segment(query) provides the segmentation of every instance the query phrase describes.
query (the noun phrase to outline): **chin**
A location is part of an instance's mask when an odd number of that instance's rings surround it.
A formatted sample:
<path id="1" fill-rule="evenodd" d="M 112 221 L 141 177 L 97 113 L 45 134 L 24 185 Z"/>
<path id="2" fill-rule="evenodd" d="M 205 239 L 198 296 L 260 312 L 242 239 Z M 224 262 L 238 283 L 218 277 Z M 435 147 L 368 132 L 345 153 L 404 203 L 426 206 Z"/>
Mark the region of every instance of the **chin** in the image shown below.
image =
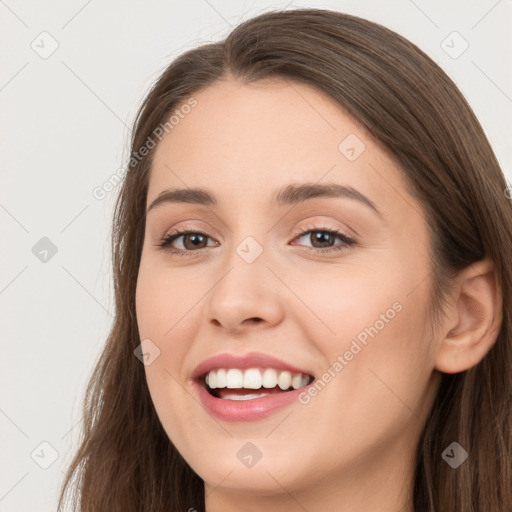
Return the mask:
<path id="1" fill-rule="evenodd" d="M 298 468 L 295 456 L 283 461 L 282 455 L 278 458 L 263 457 L 251 467 L 246 467 L 237 459 L 227 456 L 217 458 L 216 454 L 210 456 L 204 453 L 196 463 L 190 466 L 209 487 L 242 493 L 273 496 L 276 492 L 283 492 L 283 487 L 288 490 L 303 487 L 306 475 L 301 475 L 295 472 Z M 299 485 L 302 480 L 303 484 Z"/>

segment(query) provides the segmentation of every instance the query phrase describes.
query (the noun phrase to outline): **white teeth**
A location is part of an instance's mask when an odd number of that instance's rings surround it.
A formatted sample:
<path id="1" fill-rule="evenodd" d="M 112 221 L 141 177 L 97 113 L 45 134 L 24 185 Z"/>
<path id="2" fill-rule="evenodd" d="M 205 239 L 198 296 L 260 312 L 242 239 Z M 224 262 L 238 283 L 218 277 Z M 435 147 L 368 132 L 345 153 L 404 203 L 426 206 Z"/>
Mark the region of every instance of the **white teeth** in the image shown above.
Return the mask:
<path id="1" fill-rule="evenodd" d="M 226 371 L 225 369 L 221 369 L 217 370 L 216 384 L 217 388 L 223 388 L 227 386 Z"/>
<path id="2" fill-rule="evenodd" d="M 292 386 L 294 389 L 298 389 L 303 387 L 307 385 L 309 382 L 309 378 L 307 375 L 299 374 L 294 374 L 292 378 Z"/>
<path id="3" fill-rule="evenodd" d="M 251 400 L 257 398 L 258 398 L 270 395 L 267 393 L 260 393 L 262 394 L 241 395 L 233 395 L 227 394 L 222 397 L 223 399 L 232 400 L 242 401 L 245 400 Z"/>
<path id="4" fill-rule="evenodd" d="M 216 374 L 215 372 L 211 372 L 209 375 L 208 384 L 211 389 L 215 389 L 217 387 L 216 384 Z"/>
<path id="5" fill-rule="evenodd" d="M 262 379 L 262 383 L 264 388 L 274 388 L 277 384 L 277 374 L 276 370 L 269 368 L 268 368 L 264 370 Z"/>
<path id="6" fill-rule="evenodd" d="M 303 387 L 302 382 L 302 376 L 297 374 L 294 374 L 292 380 L 292 386 L 294 389 L 298 389 L 301 387 Z"/>
<path id="7" fill-rule="evenodd" d="M 206 385 L 211 389 L 223 388 L 234 389 L 255 389 L 265 388 L 269 389 L 278 386 L 282 390 L 295 389 L 299 389 L 305 386 L 309 383 L 309 376 L 301 373 L 293 373 L 289 371 L 281 371 L 270 368 L 263 369 L 255 368 L 251 368 L 243 370 L 232 368 L 230 369 L 219 369 L 210 371 L 205 378 Z M 228 398 L 235 400 L 241 400 L 257 397 L 252 393 L 249 398 L 249 395 L 237 395 L 237 398 Z M 239 398 L 245 396 L 248 398 Z M 236 395 L 229 395 L 231 397 Z"/>
<path id="8" fill-rule="evenodd" d="M 232 389 L 238 389 L 243 387 L 243 379 L 244 379 L 242 371 L 238 369 L 229 369 L 226 374 L 226 387 Z M 209 375 L 211 380 L 212 375 L 216 375 L 216 372 L 211 371 Z"/>
<path id="9" fill-rule="evenodd" d="M 285 371 L 281 372 L 278 378 L 278 384 L 281 389 L 284 390 L 288 389 L 291 386 L 292 382 L 292 376 L 290 372 L 288 371 Z"/>
<path id="10" fill-rule="evenodd" d="M 244 372 L 243 383 L 243 387 L 249 389 L 257 389 L 261 388 L 262 384 L 262 376 L 260 372 L 257 368 L 252 368 L 254 369 L 249 369 Z"/>

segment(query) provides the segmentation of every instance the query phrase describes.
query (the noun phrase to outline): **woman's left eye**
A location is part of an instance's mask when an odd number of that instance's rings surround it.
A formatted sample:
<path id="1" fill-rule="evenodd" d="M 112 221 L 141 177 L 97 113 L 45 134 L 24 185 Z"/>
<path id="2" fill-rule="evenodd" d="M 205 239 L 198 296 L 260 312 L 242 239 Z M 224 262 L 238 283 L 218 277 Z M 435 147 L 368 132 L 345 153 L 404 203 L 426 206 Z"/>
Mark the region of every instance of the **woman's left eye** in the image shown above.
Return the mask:
<path id="1" fill-rule="evenodd" d="M 324 254 L 329 252 L 340 251 L 354 245 L 357 241 L 338 230 L 316 228 L 314 229 L 301 229 L 298 236 L 293 239 L 298 240 L 305 238 L 313 244 L 318 244 L 317 248 L 314 246 L 309 248 L 310 251 Z M 167 252 L 179 255 L 193 255 L 198 253 L 200 249 L 208 247 L 207 242 L 210 237 L 206 234 L 198 231 L 186 230 L 178 230 L 167 235 L 156 245 Z M 172 244 L 180 239 L 184 239 L 181 242 L 182 248 L 173 247 Z M 334 245 L 337 238 L 341 242 L 338 246 Z"/>
<path id="2" fill-rule="evenodd" d="M 320 247 L 312 247 L 312 250 L 318 252 L 323 253 L 342 250 L 354 245 L 356 243 L 354 239 L 348 236 L 344 233 L 335 229 L 320 229 L 315 229 L 303 230 L 302 233 L 297 239 L 305 238 L 314 244 L 318 244 Z M 334 245 L 337 238 L 342 243 L 337 246 Z"/>

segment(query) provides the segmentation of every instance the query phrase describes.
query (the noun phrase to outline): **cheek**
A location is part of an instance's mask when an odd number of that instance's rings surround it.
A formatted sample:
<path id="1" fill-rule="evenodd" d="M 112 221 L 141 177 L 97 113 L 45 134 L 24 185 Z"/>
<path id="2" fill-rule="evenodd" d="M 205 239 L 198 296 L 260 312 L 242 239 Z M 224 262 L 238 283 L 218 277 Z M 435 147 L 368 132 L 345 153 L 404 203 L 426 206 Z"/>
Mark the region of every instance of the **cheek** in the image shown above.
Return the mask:
<path id="1" fill-rule="evenodd" d="M 362 343 L 373 335 L 376 329 L 379 333 L 389 329 L 389 325 L 401 320 L 404 316 L 401 312 L 409 300 L 407 294 L 410 288 L 406 277 L 396 278 L 397 273 L 393 271 L 392 262 L 385 266 L 386 272 L 382 272 L 382 267 L 369 264 L 348 263 L 328 269 L 322 268 L 301 269 L 300 275 L 307 275 L 307 279 L 289 274 L 289 281 L 293 283 L 294 290 L 308 310 L 301 316 L 294 316 L 294 320 L 300 323 L 303 328 L 309 325 L 319 326 L 318 330 L 309 333 L 312 342 L 322 347 L 322 352 L 329 356 L 350 347 L 350 342 L 357 336 Z M 287 305 L 288 313 L 292 315 L 302 307 L 297 301 L 290 300 Z"/>
<path id="2" fill-rule="evenodd" d="M 329 401 L 329 410 L 339 410 L 339 404 L 344 404 L 345 411 L 353 407 L 351 416 L 357 419 L 353 426 L 358 429 L 362 407 L 376 425 L 382 420 L 383 424 L 402 414 L 409 415 L 411 410 L 421 406 L 422 397 L 433 369 L 432 355 L 430 350 L 432 341 L 429 337 L 428 298 L 427 281 L 418 286 L 417 268 L 405 273 L 403 269 L 393 269 L 390 261 L 386 273 L 354 266 L 341 269 L 327 278 L 323 275 L 310 274 L 300 289 L 300 297 L 310 297 L 308 307 L 320 319 L 321 323 L 310 314 L 299 320 L 302 328 L 324 356 L 325 370 L 320 380 L 326 384 L 318 393 L 324 398 L 312 398 L 311 402 Z M 339 422 L 347 424 L 346 416 L 340 415 Z M 320 325 L 318 329 L 312 329 L 311 325 Z"/>
<path id="3" fill-rule="evenodd" d="M 337 310 L 341 313 L 338 317 L 336 342 L 323 346 L 331 365 L 338 361 L 336 368 L 330 367 L 336 376 L 332 380 L 332 389 L 326 399 L 330 404 L 329 409 L 335 411 L 334 423 L 347 424 L 347 417 L 356 419 L 351 427 L 359 429 L 362 438 L 370 439 L 402 427 L 417 415 L 425 417 L 426 413 L 424 400 L 433 366 L 430 348 L 432 340 L 428 339 L 429 325 L 427 313 L 426 289 L 420 289 L 409 295 L 399 287 L 380 294 L 360 294 L 355 302 L 343 302 Z M 338 404 L 343 404 L 342 413 Z"/>
<path id="4" fill-rule="evenodd" d="M 137 320 L 141 337 L 152 338 L 164 341 L 172 338 L 173 332 L 176 328 L 181 329 L 187 322 L 187 314 L 197 300 L 198 292 L 190 281 L 181 278 L 180 272 L 175 272 L 146 263 L 142 260 L 139 272 L 136 291 L 136 310 Z"/>
<path id="5" fill-rule="evenodd" d="M 193 339 L 192 329 L 197 329 L 199 307 L 193 308 L 202 294 L 191 284 L 189 279 L 180 278 L 182 274 L 151 265 L 143 259 L 139 271 L 136 290 L 136 313 L 140 340 L 149 339 L 157 347 L 159 354 L 150 365 L 144 366 L 149 390 L 158 415 L 167 433 L 173 435 L 173 439 L 182 436 L 182 418 L 188 417 L 188 409 L 191 405 L 190 398 L 184 390 L 183 385 L 186 379 L 184 372 L 183 363 L 190 348 L 190 343 Z M 179 416 L 174 412 L 180 410 Z"/>
<path id="6" fill-rule="evenodd" d="M 429 340 L 425 335 L 428 331 L 426 287 L 422 285 L 412 293 L 407 281 L 388 280 L 385 286 L 374 287 L 377 276 L 365 278 L 351 274 L 334 286 L 325 280 L 323 289 L 329 291 L 322 301 L 316 299 L 310 306 L 335 333 L 326 335 L 327 330 L 309 331 L 310 338 L 322 353 L 326 362 L 324 374 L 320 375 L 315 395 L 305 395 L 296 412 L 306 431 L 315 433 L 310 443 L 316 447 L 303 456 L 321 457 L 325 464 L 341 464 L 353 460 L 372 460 L 375 452 L 402 439 L 404 443 L 413 442 L 416 429 L 420 428 L 431 404 L 432 390 L 429 381 L 432 371 L 432 363 L 428 351 Z M 302 431 L 290 429 L 282 441 L 300 446 Z M 321 280 L 311 278 L 302 290 L 311 290 L 311 297 L 319 297 Z M 301 320 L 303 330 L 310 322 L 319 323 L 310 315 L 309 321 Z M 323 443 L 321 439 L 330 439 L 329 443 Z"/>

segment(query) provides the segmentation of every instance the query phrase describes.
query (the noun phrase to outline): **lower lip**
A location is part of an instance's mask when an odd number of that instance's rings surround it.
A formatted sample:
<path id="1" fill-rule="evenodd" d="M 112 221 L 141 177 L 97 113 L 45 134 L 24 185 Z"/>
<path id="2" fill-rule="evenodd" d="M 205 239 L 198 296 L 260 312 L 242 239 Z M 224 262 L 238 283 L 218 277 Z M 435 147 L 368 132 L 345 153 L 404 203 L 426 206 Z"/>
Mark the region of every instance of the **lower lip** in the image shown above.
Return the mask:
<path id="1" fill-rule="evenodd" d="M 265 418 L 290 405 L 294 402 L 298 401 L 298 395 L 307 389 L 308 385 L 299 389 L 248 400 L 230 400 L 217 398 L 213 396 L 199 382 L 193 381 L 196 388 L 201 402 L 205 408 L 211 415 L 220 420 L 231 422 L 246 422 L 253 421 Z"/>

